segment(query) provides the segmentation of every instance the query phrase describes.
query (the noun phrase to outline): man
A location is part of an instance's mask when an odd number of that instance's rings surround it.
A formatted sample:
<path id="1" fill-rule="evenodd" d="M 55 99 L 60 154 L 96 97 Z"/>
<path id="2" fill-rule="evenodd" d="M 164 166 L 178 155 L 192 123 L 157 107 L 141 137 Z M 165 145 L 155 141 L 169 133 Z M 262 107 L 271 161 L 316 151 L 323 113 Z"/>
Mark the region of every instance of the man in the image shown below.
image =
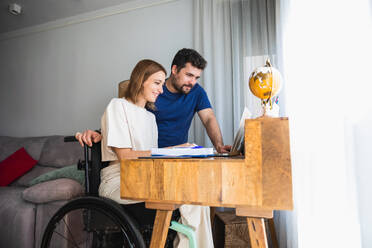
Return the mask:
<path id="1" fill-rule="evenodd" d="M 184 48 L 177 52 L 173 60 L 171 68 L 171 75 L 166 81 L 163 87 L 163 94 L 159 95 L 155 103 L 156 111 L 149 110 L 155 114 L 158 128 L 158 147 L 165 147 L 186 143 L 188 139 L 188 133 L 194 113 L 197 113 L 203 124 L 206 129 L 208 135 L 217 151 L 221 153 L 230 151 L 231 146 L 224 145 L 221 132 L 207 95 L 203 88 L 197 82 L 207 63 L 203 57 L 199 53 L 192 49 L 188 49 Z M 76 137 L 82 145 L 85 143 L 91 146 L 92 142 L 97 142 L 101 140 L 100 134 L 91 130 L 87 130 L 83 134 L 77 133 Z"/>
<path id="2" fill-rule="evenodd" d="M 207 63 L 203 57 L 193 49 L 181 49 L 174 57 L 171 68 L 171 75 L 165 82 L 163 89 L 163 93 L 159 95 L 155 103 L 156 111 L 148 109 L 155 114 L 158 131 L 158 147 L 167 147 L 186 143 L 188 139 L 188 133 L 194 113 L 197 113 L 207 131 L 208 135 L 217 151 L 221 153 L 230 151 L 231 146 L 224 145 L 220 129 L 206 93 L 202 87 L 197 82 Z M 198 247 L 213 247 L 209 207 L 205 207 L 192 205 L 183 205 L 179 208 L 181 215 L 181 222 L 193 227 L 195 231 Z M 91 146 L 92 142 L 97 142 L 101 140 L 100 134 L 91 130 L 87 130 L 82 134 L 77 132 L 76 137 L 82 145 L 85 143 Z M 177 247 L 188 247 L 188 240 L 179 234 L 179 238 L 176 242 Z"/>

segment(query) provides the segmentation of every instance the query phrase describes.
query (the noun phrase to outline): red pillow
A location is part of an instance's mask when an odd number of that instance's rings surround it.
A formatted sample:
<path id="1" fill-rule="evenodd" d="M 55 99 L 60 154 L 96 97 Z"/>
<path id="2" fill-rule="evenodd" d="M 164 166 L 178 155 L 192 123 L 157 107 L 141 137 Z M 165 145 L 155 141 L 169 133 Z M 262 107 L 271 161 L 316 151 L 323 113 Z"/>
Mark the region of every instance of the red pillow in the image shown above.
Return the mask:
<path id="1" fill-rule="evenodd" d="M 21 148 L 1 162 L 0 163 L 0 186 L 6 186 L 10 184 L 12 182 L 23 175 L 28 171 L 34 167 L 36 165 L 37 161 L 32 158 L 26 151 L 24 148 Z"/>

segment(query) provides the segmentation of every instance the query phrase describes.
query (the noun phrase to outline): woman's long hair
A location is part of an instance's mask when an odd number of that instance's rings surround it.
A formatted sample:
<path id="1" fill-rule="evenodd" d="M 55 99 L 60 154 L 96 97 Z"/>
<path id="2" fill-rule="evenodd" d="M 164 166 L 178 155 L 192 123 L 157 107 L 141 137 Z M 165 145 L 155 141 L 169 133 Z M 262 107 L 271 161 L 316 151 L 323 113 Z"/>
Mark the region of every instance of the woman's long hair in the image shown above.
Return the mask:
<path id="1" fill-rule="evenodd" d="M 153 74 L 160 71 L 163 71 L 166 75 L 167 73 L 163 66 L 160 64 L 152 60 L 146 59 L 139 61 L 134 68 L 131 74 L 130 81 L 128 85 L 128 87 L 124 94 L 124 97 L 128 100 L 132 101 L 134 103 L 138 102 L 137 101 L 138 95 L 142 92 L 143 88 L 143 83 Z M 155 105 L 151 102 L 147 102 L 146 107 L 151 109 L 153 110 L 155 109 Z"/>

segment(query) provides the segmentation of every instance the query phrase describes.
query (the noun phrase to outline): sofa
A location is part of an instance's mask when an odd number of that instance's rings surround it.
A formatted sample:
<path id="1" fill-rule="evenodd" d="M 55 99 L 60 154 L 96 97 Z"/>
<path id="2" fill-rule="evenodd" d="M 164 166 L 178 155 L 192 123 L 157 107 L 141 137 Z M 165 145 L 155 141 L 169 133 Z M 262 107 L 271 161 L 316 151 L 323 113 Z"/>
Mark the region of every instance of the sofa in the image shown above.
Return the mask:
<path id="1" fill-rule="evenodd" d="M 44 230 L 49 220 L 59 208 L 71 199 L 81 196 L 84 192 L 83 186 L 75 180 L 64 178 L 58 178 L 30 186 L 30 182 L 34 179 L 42 175 L 49 174 L 53 171 L 76 164 L 78 160 L 84 158 L 82 147 L 76 142 L 71 142 L 65 143 L 62 136 L 53 136 L 21 138 L 0 136 L 0 163 L 23 147 L 30 156 L 35 160 L 36 165 L 8 185 L 0 187 L 0 247 L 15 248 L 33 248 L 40 247 Z"/>

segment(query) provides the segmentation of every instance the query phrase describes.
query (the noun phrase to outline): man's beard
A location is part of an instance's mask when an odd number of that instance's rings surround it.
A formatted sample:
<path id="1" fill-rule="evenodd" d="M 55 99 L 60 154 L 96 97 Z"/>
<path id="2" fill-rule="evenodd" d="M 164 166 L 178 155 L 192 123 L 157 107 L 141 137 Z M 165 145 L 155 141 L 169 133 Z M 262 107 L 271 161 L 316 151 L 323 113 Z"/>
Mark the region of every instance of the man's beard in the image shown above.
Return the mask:
<path id="1" fill-rule="evenodd" d="M 179 87 L 176 83 L 177 81 L 175 77 L 173 77 L 172 79 L 171 77 L 171 82 L 173 86 L 177 91 L 179 93 L 184 94 L 188 94 L 191 90 L 193 86 L 191 85 L 193 84 L 183 84 L 183 85 Z M 190 90 L 187 91 L 183 89 L 185 87 L 190 87 Z"/>

